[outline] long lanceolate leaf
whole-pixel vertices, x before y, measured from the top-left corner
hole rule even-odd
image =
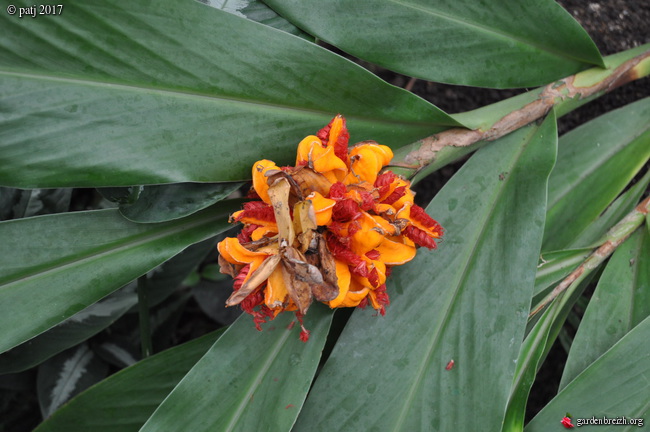
[[[367,311],[355,311],[315,384],[295,428],[299,431],[319,430],[444,431],[500,430],[517,355],[523,334],[532,293],[544,221],[547,178],[554,162],[557,138],[553,115],[540,126],[527,127],[480,151],[467,162],[442,190],[427,209],[446,229],[444,241],[437,252],[421,251],[414,261],[396,271],[390,281],[391,305],[385,317],[377,317]],[[452,359],[455,364],[446,370]]]
[[[559,421],[569,412],[573,418],[573,424],[577,426],[577,419],[590,419],[594,417],[602,421],[602,425],[594,426],[593,430],[612,432],[623,430],[628,431],[640,429],[638,424],[630,425],[630,419],[643,419],[644,427],[650,413],[650,403],[648,397],[650,393],[650,381],[647,377],[650,373],[650,317],[648,317],[626,335],[578,376],[551,401],[525,428],[526,432],[545,432],[551,430],[562,430]],[[616,424],[606,424],[604,418],[610,419],[626,417],[627,427]]]
[[[60,16],[28,21],[3,13],[0,18],[5,34],[0,43],[0,184],[19,187],[56,186],[110,186],[157,183],[226,181],[250,178],[250,166],[264,154],[272,154],[279,164],[290,162],[298,140],[320,128],[340,111],[348,118],[353,140],[374,139],[392,146],[402,145],[458,123],[424,100],[386,83],[354,63],[295,36],[189,0],[160,0],[153,2],[126,4],[117,0],[71,0]]]
[[[137,432],[157,407],[200,358],[206,353],[222,332],[217,331],[148,358],[115,374],[81,394],[57,411],[37,428],[37,432],[55,432],[64,430],[68,432]]]
[[[543,247],[545,251],[559,250],[568,246],[572,247],[589,246],[590,240],[583,244],[573,244],[603,212],[650,159],[650,98],[646,98],[604,115],[562,136],[559,143],[558,163],[554,169],[549,180],[549,207]]]
[[[540,85],[574,73],[591,65],[602,65],[600,54],[586,32],[556,2],[549,0],[514,0],[481,2],[473,0],[374,0],[352,1],[320,0],[265,0],[271,7],[303,29],[361,58],[405,74],[429,80],[456,84],[505,88]]]
[[[619,247],[610,260],[589,303],[572,344],[568,359],[563,372],[560,390],[633,328],[650,315],[650,236],[644,227],[640,227],[628,240]]]
[[[320,305],[314,305],[305,318],[305,324],[311,332],[310,340],[305,344],[298,338],[300,326],[291,324],[295,319],[293,314],[285,313],[280,315],[260,332],[256,330],[249,315],[242,315],[183,379],[142,428],[142,432],[175,432],[183,430],[198,432],[266,431],[271,432],[289,431],[299,413],[318,365],[333,313]]]
[[[3,258],[0,262],[0,326],[2,333],[0,353],[50,328],[167,260],[190,245],[215,235],[228,228],[227,216],[236,206],[228,204],[207,209],[186,218],[159,224],[137,224],[126,220],[115,210],[93,211],[36,217],[0,223],[0,254]]]

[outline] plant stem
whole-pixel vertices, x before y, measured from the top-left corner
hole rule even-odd
[[[613,227],[609,231],[605,237],[604,242],[579,266],[561,282],[533,309],[529,316],[529,318],[537,314],[546,306],[572,285],[579,283],[613,253],[617,247],[625,241],[643,222],[646,216],[650,211],[650,196],[645,199],[631,212],[627,215]]]
[[[558,115],[562,115],[624,84],[650,75],[650,44],[610,56],[605,59],[607,68],[593,68],[557,81],[546,86],[470,112],[453,116],[468,128],[452,128],[428,137],[397,150],[392,163],[387,169],[416,181],[423,176],[482,146],[537,120],[543,119],[550,110],[555,108]]]
[[[147,279],[146,274],[138,278],[137,285],[138,304],[139,312],[139,321],[142,357],[144,359],[151,355],[153,351],[150,324],[150,318],[146,283]]]

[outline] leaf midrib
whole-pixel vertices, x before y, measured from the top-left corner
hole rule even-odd
[[[566,196],[571,193],[590,176],[604,165],[614,159],[618,155],[632,145],[646,133],[648,129],[643,129],[643,130],[623,142],[618,146],[614,146],[609,152],[602,154],[603,156],[593,165],[587,170],[582,172],[582,174],[572,182],[568,182],[563,190],[558,194],[553,202],[548,202],[548,212],[554,209],[562,200]]]
[[[224,432],[229,432],[233,431],[240,419],[253,394],[260,386],[264,376],[269,370],[276,359],[277,355],[287,340],[291,332],[285,329],[283,336],[274,344],[272,352],[268,356],[259,371],[255,376],[252,384],[246,393],[241,399],[236,409],[233,414],[231,419]]]
[[[444,329],[449,323],[449,317],[458,297],[462,283],[469,275],[469,267],[477,253],[478,247],[478,240],[484,237],[487,227],[487,222],[492,219],[495,209],[508,185],[511,181],[512,176],[507,176],[501,184],[501,188],[497,189],[494,199],[488,211],[483,219],[483,224],[469,253],[464,267],[458,279],[457,287],[446,308],[439,329],[431,343],[412,381],[405,403],[402,404],[402,408],[395,425],[391,430],[396,431],[401,431],[409,408],[417,390],[423,382],[423,375],[432,355],[440,340]],[[528,145],[528,144],[521,146],[516,156],[512,158],[509,172],[512,172],[512,166],[517,162]],[[526,139],[527,144],[538,129],[532,127]]]
[[[59,272],[74,266],[84,264],[114,253],[118,253],[125,249],[131,249],[178,233],[187,230],[206,224],[222,213],[214,214],[211,213],[210,216],[201,217],[197,221],[180,224],[176,224],[153,233],[144,233],[133,236],[131,241],[126,241],[126,243],[114,243],[102,248],[97,248],[91,253],[85,254],[80,257],[71,256],[68,258],[53,262],[45,263],[34,271],[23,271],[16,274],[7,276],[5,280],[0,282],[0,293],[4,292],[9,289],[12,285]],[[92,211],[99,215],[99,212],[107,214],[113,212],[118,213],[115,209]]]
[[[4,76],[17,78],[38,80],[90,87],[127,91],[137,93],[153,94],[170,98],[183,98],[208,101],[217,103],[224,102],[247,106],[254,106],[261,109],[280,110],[329,117],[333,116],[331,110],[323,110],[279,103],[242,98],[231,96],[194,92],[187,90],[153,87],[109,81],[101,81],[76,77],[69,77],[45,75],[41,74],[0,69],[0,77]],[[378,118],[349,113],[345,113],[346,118],[366,122],[420,127],[443,126],[453,127],[442,123],[398,120],[388,117]],[[430,104],[432,114],[438,108]],[[441,110],[440,115],[448,115]]]
[[[390,0],[390,2],[414,9],[437,17],[443,19],[475,28],[482,32],[494,34],[498,37],[514,41],[523,45],[530,46],[544,52],[546,52],[558,57],[593,65],[597,63],[574,56],[568,54],[564,52],[549,48],[533,41],[527,40],[515,35],[498,30],[492,27],[488,27],[482,24],[436,10],[425,8],[415,4],[402,0]]]

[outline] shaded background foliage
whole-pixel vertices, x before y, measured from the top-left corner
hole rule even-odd
[[[154,334],[155,351],[192,339],[231,322],[236,314],[233,310],[223,311],[220,307],[228,293],[227,287],[222,298],[214,298],[210,293],[214,292],[213,285],[223,279],[214,272],[213,260],[208,259],[201,269],[201,274],[185,281],[192,286],[193,295],[174,299],[161,308],[160,328]],[[650,20],[650,7],[635,0],[621,0],[590,2],[562,0],[561,4],[583,25],[604,55],[616,52],[648,42],[647,24]],[[449,113],[461,112],[487,105],[525,91],[466,88],[417,80],[365,64],[386,81],[401,87],[409,87],[414,92]],[[0,377],[0,430],[16,432],[30,430],[41,421],[34,413],[39,412],[38,402],[32,390],[37,377],[34,370],[22,374]],[[559,119],[558,126],[560,134],[595,117],[648,95],[648,79],[629,84]],[[538,376],[529,405],[530,416],[555,395],[561,376],[566,354],[559,340]],[[115,371],[130,360],[138,358],[137,345],[132,338],[132,329],[137,327],[137,316],[125,316],[112,331],[123,332],[123,348],[132,350],[122,360],[111,358],[117,351],[106,348],[103,352]],[[442,187],[464,161],[460,161],[435,173],[417,186],[418,202],[425,204]],[[77,210],[102,206],[102,197],[90,189],[75,189],[70,199],[71,208]],[[91,342],[100,347],[107,337],[101,334]],[[165,329],[175,329],[171,333]],[[578,313],[582,312],[577,304]]]

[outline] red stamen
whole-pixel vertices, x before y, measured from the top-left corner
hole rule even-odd
[[[375,188],[380,188],[386,186],[388,186],[393,183],[393,182],[397,176],[391,171],[387,171],[387,172],[380,174],[377,178],[374,184]]]
[[[410,225],[402,231],[404,235],[418,245],[430,249],[435,249],[437,246],[434,238],[429,236],[429,234],[422,230],[412,225]]]
[[[334,235],[327,235],[327,244],[328,248],[334,257],[347,264],[350,268],[352,273],[362,277],[367,277],[368,273],[368,270],[365,262],[347,247]]]
[[[380,252],[375,249],[373,249],[365,254],[366,256],[367,257],[372,260],[376,260],[379,259],[380,255]]]
[[[377,269],[373,267],[368,273],[367,279],[373,287],[378,287],[379,283],[379,275]]]
[[[331,185],[329,192],[329,198],[332,199],[340,199],[344,197],[347,191],[347,187],[342,183],[338,182]]]
[[[254,188],[250,188],[247,194],[246,198],[253,200],[261,200],[261,198],[258,194]]]
[[[241,231],[237,236],[238,241],[241,243],[247,243],[251,241],[251,237],[250,237],[253,231],[259,227],[259,225],[253,224],[249,225],[245,225],[243,229]]]
[[[388,197],[386,197],[381,203],[386,204],[391,205],[397,201],[401,198],[406,194],[406,188],[405,186],[401,186],[396,188],[395,189]]]
[[[379,312],[383,317],[385,314],[385,308],[390,305],[390,300],[388,295],[386,291],[386,286],[384,283],[375,290],[376,300],[380,305]]]
[[[414,204],[410,210],[410,217],[424,226],[441,235],[443,234],[443,228],[439,224],[439,223],[429,216],[423,208],[419,206]]]
[[[361,227],[358,221],[352,221],[348,226],[348,236],[350,237],[354,235],[356,233],[361,230]]]
[[[273,319],[274,315],[273,311],[265,305],[263,304],[258,311],[252,311],[253,319],[255,326],[258,331],[262,331],[261,324],[267,323],[267,318]]]
[[[368,211],[374,207],[374,203],[375,203],[373,196],[369,192],[361,191],[360,194],[362,201],[360,205],[361,210],[366,211]]]
[[[236,291],[240,289],[243,284],[244,280],[248,274],[250,270],[250,264],[247,264],[242,268],[234,279],[233,286],[233,291]]]
[[[334,149],[335,155],[345,162],[347,161],[348,151],[349,133],[346,126],[346,121],[343,117],[343,122],[342,127],[338,136],[334,144]],[[330,121],[328,125],[322,129],[317,133],[317,137],[321,139],[324,143],[328,142],[330,137],[331,129],[332,124],[336,118],[335,118]]]
[[[244,208],[242,213],[238,216],[236,220],[238,221],[245,217],[248,218],[254,218],[259,220],[271,222],[276,222],[273,207],[261,201],[252,201],[244,204]]]
[[[307,342],[309,338],[310,335],[310,331],[305,328],[304,325],[303,321],[304,315],[298,311],[296,311],[295,314],[301,327],[301,331],[299,337],[302,342]]]
[[[357,219],[362,215],[358,204],[354,201],[350,199],[343,199],[335,204],[332,211],[332,219],[339,222],[345,222]]]

